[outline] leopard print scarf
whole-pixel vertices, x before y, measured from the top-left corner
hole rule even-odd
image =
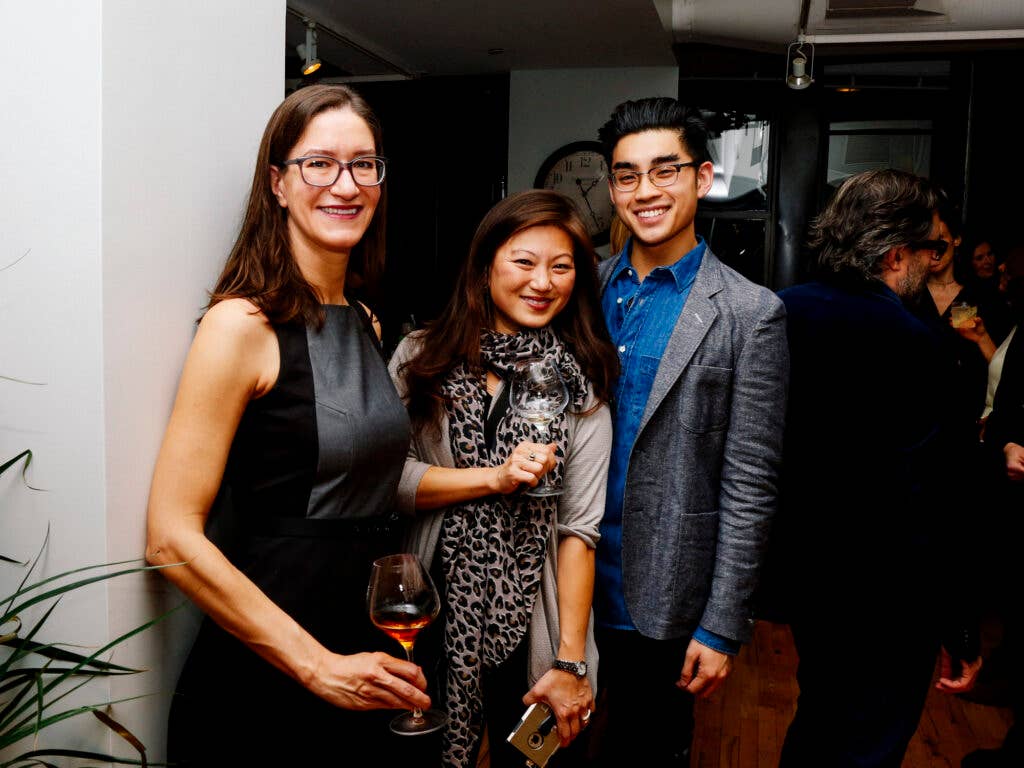
[[[524,639],[538,590],[550,533],[556,521],[557,497],[531,497],[518,492],[508,495],[492,495],[449,508],[445,514],[440,537],[440,550],[446,581],[445,653],[448,659],[447,690],[448,721],[444,741],[444,765],[461,768],[467,766],[481,732],[483,717],[481,674],[505,661]],[[501,465],[521,441],[537,439],[535,431],[510,408],[497,427],[494,452],[489,451],[484,436],[487,403],[485,373],[473,374],[462,364],[453,370],[442,387],[449,423],[449,438],[456,468]],[[587,385],[577,362],[550,328],[507,335],[485,330],[481,334],[482,364],[508,382],[515,362],[536,354],[555,359],[570,391],[570,404],[566,410],[582,411]],[[561,482],[567,442],[564,412],[550,426],[551,441],[556,443],[559,460],[550,480]]]

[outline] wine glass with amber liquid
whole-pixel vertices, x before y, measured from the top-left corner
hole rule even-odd
[[[413,647],[417,634],[437,617],[440,609],[440,600],[438,592],[421,560],[415,554],[396,554],[380,558],[373,563],[367,596],[369,614],[373,624],[397,641],[402,646],[409,661],[413,663]],[[440,729],[447,722],[447,715],[439,710],[422,710],[418,708],[393,718],[390,727],[398,735],[426,734]]]

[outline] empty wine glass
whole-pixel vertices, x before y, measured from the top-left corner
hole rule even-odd
[[[549,427],[553,421],[569,404],[569,395],[567,387],[553,359],[534,357],[519,362],[515,365],[510,385],[510,404],[523,418],[538,429],[538,442],[547,444],[550,440]],[[524,492],[528,495],[535,496],[560,495],[563,491],[562,486],[553,484],[545,473],[536,486]]]
[[[439,594],[420,558],[413,554],[396,554],[380,558],[373,563],[367,596],[369,614],[373,624],[400,643],[409,661],[413,662],[413,646],[417,634],[437,617],[440,609]],[[447,714],[438,710],[422,710],[418,708],[393,718],[390,725],[392,731],[401,735],[425,734],[438,730],[447,722]]]

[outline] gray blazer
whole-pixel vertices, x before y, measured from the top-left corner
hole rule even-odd
[[[697,626],[738,642],[749,641],[754,623],[752,603],[776,502],[789,368],[784,305],[771,291],[748,280],[723,264],[708,248],[660,363],[629,460],[623,508],[623,579],[626,604],[635,625],[643,634],[660,640],[691,635]],[[600,264],[601,292],[607,287],[616,257]]]

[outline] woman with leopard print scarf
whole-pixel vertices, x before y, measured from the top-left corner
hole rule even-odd
[[[595,547],[602,515],[612,427],[607,403],[619,365],[606,333],[598,297],[595,254],[581,217],[567,197],[547,190],[530,190],[500,201],[480,223],[448,307],[436,321],[402,341],[389,366],[413,422],[413,441],[399,490],[399,503],[415,515],[408,546],[428,563],[444,595],[439,660],[447,670],[425,669],[449,714],[440,760],[448,768],[475,767],[486,728],[492,768],[521,767],[525,758],[505,741],[527,705],[542,700],[554,711],[563,748],[580,734],[594,707],[596,660],[591,614]],[[571,405],[551,426],[551,444],[532,442],[530,427],[507,404],[506,381],[517,360],[538,355],[555,360],[568,385]],[[546,474],[567,489],[562,496],[532,497],[522,493]],[[566,766],[581,758],[579,745],[559,753],[552,765]],[[573,671],[554,668],[555,660],[587,662],[590,669]]]

